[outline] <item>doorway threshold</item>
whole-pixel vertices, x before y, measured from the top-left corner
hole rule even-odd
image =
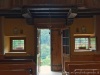
[[[51,66],[42,66],[40,67],[40,71],[39,75],[62,75],[62,72],[57,72],[51,71]]]

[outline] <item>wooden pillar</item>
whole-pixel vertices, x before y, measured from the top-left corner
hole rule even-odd
[[[4,46],[4,42],[3,37],[4,39],[3,34],[3,21],[4,17],[0,17],[0,59],[3,58],[3,54]]]
[[[97,51],[100,51],[100,16],[98,14],[96,17],[96,31],[97,43]]]

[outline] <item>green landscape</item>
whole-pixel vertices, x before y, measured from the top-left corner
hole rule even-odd
[[[50,39],[51,41],[50,36],[50,30],[48,29],[41,29],[41,40],[40,38],[41,42],[41,66],[46,66],[44,65],[50,66],[51,62],[50,56],[51,58],[50,53]]]

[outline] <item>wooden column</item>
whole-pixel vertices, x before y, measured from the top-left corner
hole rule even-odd
[[[4,47],[3,49],[4,42],[3,37],[4,39],[3,34],[3,19],[5,18],[1,17],[0,18],[0,60],[2,58],[3,54]]]
[[[96,16],[96,31],[97,43],[97,51],[100,51],[100,16],[98,16],[100,15]]]

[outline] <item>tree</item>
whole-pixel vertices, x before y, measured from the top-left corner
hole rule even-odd
[[[40,65],[50,65],[50,33],[49,35],[50,31],[51,30],[46,29],[42,29],[44,30],[41,30],[41,40],[40,38],[41,42],[41,58],[42,64]]]

